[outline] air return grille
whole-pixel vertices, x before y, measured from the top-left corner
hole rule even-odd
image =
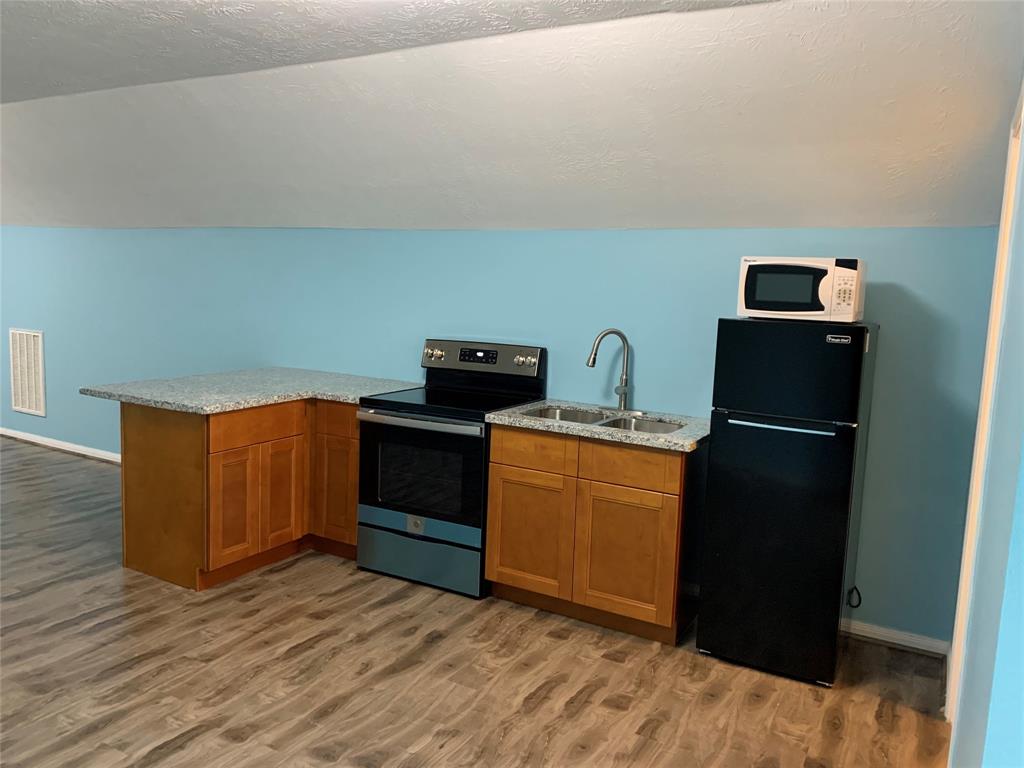
[[[45,400],[43,354],[43,332],[15,329],[11,328],[10,333],[10,362],[12,409],[16,411],[45,417]]]

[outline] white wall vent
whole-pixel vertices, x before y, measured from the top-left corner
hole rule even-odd
[[[39,416],[45,416],[45,398],[43,352],[43,333],[39,331],[22,330],[11,328],[9,338],[12,410]]]

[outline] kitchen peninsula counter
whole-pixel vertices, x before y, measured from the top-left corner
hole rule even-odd
[[[420,383],[295,368],[270,367],[163,379],[154,379],[80,388],[80,394],[161,409],[208,415],[297,400],[313,399],[356,404],[360,397],[419,386]]]
[[[413,382],[289,368],[265,368],[81,388],[82,394],[121,402],[122,507],[123,565],[188,588],[201,590],[310,548],[354,558],[356,545],[359,433],[356,415],[359,397],[419,386]]]

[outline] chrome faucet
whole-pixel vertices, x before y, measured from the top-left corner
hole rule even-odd
[[[628,373],[630,350],[630,345],[624,333],[616,328],[609,328],[598,334],[593,343],[591,351],[586,363],[587,367],[595,367],[599,347],[604,338],[611,334],[619,337],[623,346],[622,368],[619,383],[614,390],[618,397],[618,410],[628,410],[629,388]]]

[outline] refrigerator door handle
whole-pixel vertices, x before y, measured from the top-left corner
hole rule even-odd
[[[730,418],[727,420],[729,424],[734,425],[781,431],[824,436],[835,437],[836,433],[832,431],[809,429],[762,423]]]

